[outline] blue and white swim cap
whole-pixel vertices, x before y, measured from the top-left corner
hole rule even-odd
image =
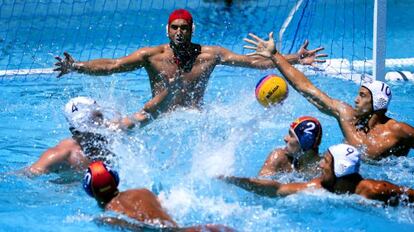
[[[86,97],[81,96],[81,97],[72,98],[65,106],[64,113],[65,111],[65,116],[71,127],[72,127],[81,132],[86,131],[92,126],[94,126],[94,123],[92,115],[93,111],[97,110],[99,106],[94,99]]]
[[[320,145],[322,136],[322,128],[320,123],[316,118],[308,116],[304,116],[297,119],[292,123],[290,127],[293,131],[296,136],[303,151],[307,151],[311,149],[316,149]]]
[[[338,144],[330,147],[329,147],[328,151],[330,152],[333,157],[334,166],[334,170],[335,176],[339,178],[340,177],[351,174],[360,172],[359,171],[361,159],[361,155],[359,151],[354,147],[350,145],[346,144]]]
[[[391,90],[389,86],[385,83],[384,82],[371,79],[364,79],[364,81],[361,86],[366,88],[370,91],[372,98],[372,105],[373,111],[383,110],[387,110],[389,104],[391,100],[392,96]]]

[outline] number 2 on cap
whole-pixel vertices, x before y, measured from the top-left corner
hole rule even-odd
[[[306,125],[310,127],[308,127],[303,131],[308,134],[312,134],[312,130],[315,129],[316,125],[312,122],[308,122]]]

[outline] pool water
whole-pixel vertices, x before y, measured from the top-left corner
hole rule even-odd
[[[111,133],[113,151],[117,154],[116,165],[121,177],[120,190],[145,187],[159,195],[162,205],[181,226],[212,223],[224,224],[242,231],[412,231],[414,227],[414,208],[404,206],[386,207],[358,196],[336,195],[322,191],[306,192],[282,198],[263,198],[218,181],[214,177],[220,174],[243,176],[256,176],[270,150],[284,145],[283,138],[292,120],[303,115],[318,117],[323,126],[322,151],[343,139],[336,120],[321,113],[290,87],[288,97],[283,104],[269,109],[264,108],[255,100],[254,87],[259,79],[273,70],[264,71],[220,66],[213,72],[205,95],[203,111],[182,109],[163,115],[145,128],[126,133]],[[63,115],[63,106],[73,96],[90,96],[109,109],[125,114],[137,111],[150,97],[149,81],[144,70],[102,77],[92,77],[75,73],[57,79],[51,74],[0,77],[0,173],[0,231],[117,231],[113,228],[99,225],[92,221],[103,213],[92,198],[87,196],[76,178],[69,179],[53,174],[32,179],[12,173],[33,163],[45,149],[70,136],[67,123]],[[254,1],[234,1],[232,6],[213,1],[168,2],[150,1],[118,1],[114,3],[102,1],[48,1],[27,1],[0,5],[0,19],[4,29],[0,30],[1,44],[0,69],[50,68],[55,61],[52,57],[67,51],[80,60],[125,55],[140,47],[168,42],[164,30],[168,15],[174,8],[187,7],[193,12],[197,28],[193,40],[202,44],[220,45],[240,53],[245,53],[242,40],[249,31],[263,36],[281,25],[283,20],[292,6],[292,2]],[[318,1],[310,1],[308,7],[314,11],[305,14],[296,37],[294,28],[289,27],[283,51],[287,53],[293,43],[294,52],[306,37],[310,39],[311,47],[324,46],[331,57],[345,57],[349,59],[370,59],[370,34],[365,38],[365,24],[353,23],[353,30],[342,26],[348,14],[357,14],[373,7],[366,1],[357,1],[353,4],[337,1],[338,7]],[[389,58],[410,57],[414,28],[397,22],[413,16],[404,10],[414,6],[411,1],[389,1],[388,26]],[[362,164],[361,171],[363,176],[375,179],[382,179],[414,188],[414,152],[410,151],[408,157],[392,157],[376,162]],[[394,95],[387,115],[414,126],[414,106],[412,102],[414,87],[411,83],[396,82],[390,84]],[[359,87],[352,81],[330,78],[322,74],[310,77],[313,83],[334,98],[340,98],[352,105]],[[321,14],[345,15],[338,18],[336,26],[323,25]],[[293,173],[282,176],[281,181],[306,180],[310,177]],[[325,33],[318,35],[318,28]]]

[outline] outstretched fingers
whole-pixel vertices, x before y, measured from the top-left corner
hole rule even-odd
[[[318,63],[324,63],[327,61],[324,59],[315,59],[318,58],[323,58],[328,57],[328,54],[316,54],[315,57],[314,61]]]
[[[74,60],[69,53],[65,52],[63,53],[65,57],[68,61],[69,61],[73,62]]]
[[[259,42],[264,43],[262,42],[266,42],[259,37],[252,33],[249,33],[248,35],[253,38]]]
[[[252,40],[247,38],[244,38],[243,40],[248,43],[258,46],[258,42]]]
[[[307,48],[309,44],[309,40],[305,40],[304,44],[300,47],[302,48],[305,49],[307,49]]]
[[[273,40],[273,31],[269,33],[269,40]]]
[[[253,56],[260,55],[256,52],[254,52],[246,54],[246,56]]]
[[[315,55],[315,58],[319,58],[328,57],[328,54],[319,54]]]
[[[73,62],[74,64],[74,60],[69,53],[65,52],[62,54],[64,55],[64,59],[59,56],[55,56],[55,58],[57,61],[55,64],[56,68],[52,70],[58,72],[57,78],[59,78],[65,74],[68,73],[68,66],[70,66]]]
[[[314,54],[320,51],[324,50],[324,47],[320,47],[309,51],[310,54]]]
[[[254,46],[252,46],[244,45],[243,48],[252,50],[256,50],[258,48]]]

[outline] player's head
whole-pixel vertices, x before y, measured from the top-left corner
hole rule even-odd
[[[328,150],[329,152],[333,157],[334,167],[334,171],[335,175],[337,178],[348,175],[356,173],[359,173],[360,164],[361,160],[361,155],[359,151],[354,147],[350,145],[346,144],[339,144],[331,146]]]
[[[89,131],[93,128],[102,123],[103,117],[102,113],[98,109],[99,107],[95,100],[87,97],[76,97],[69,100],[69,101],[65,106],[64,113],[65,111],[65,116],[70,125],[70,129],[73,133],[74,131],[79,132],[85,132]]]
[[[358,95],[355,100],[355,107],[357,114],[362,116],[367,114],[371,114],[373,112],[381,112],[385,113],[387,110],[392,97],[391,88],[384,82],[370,79],[366,79],[362,84],[360,89]]]
[[[305,152],[311,150],[318,152],[318,149],[321,142],[322,134],[322,128],[320,122],[316,118],[308,116],[303,116],[295,120],[290,126],[289,130],[289,134],[293,136],[296,140],[300,148],[300,150]]]
[[[89,165],[87,172],[85,174],[83,181],[83,187],[86,193],[90,196],[95,198],[101,206],[107,203],[115,196],[119,193],[118,188],[119,181],[119,177],[117,172],[111,169],[101,161],[95,161]]]
[[[192,33],[194,32],[194,25],[192,16],[190,12],[184,9],[179,9],[172,12],[169,17],[168,22],[167,29],[166,27],[168,37],[170,38],[170,41],[176,45],[185,44],[191,42]]]
[[[327,172],[333,173],[337,179],[338,178],[353,174],[359,173],[360,164],[361,160],[361,155],[359,151],[354,147],[350,145],[346,144],[338,144],[330,147],[326,153],[325,152],[324,162],[322,162],[321,167],[323,169]]]

